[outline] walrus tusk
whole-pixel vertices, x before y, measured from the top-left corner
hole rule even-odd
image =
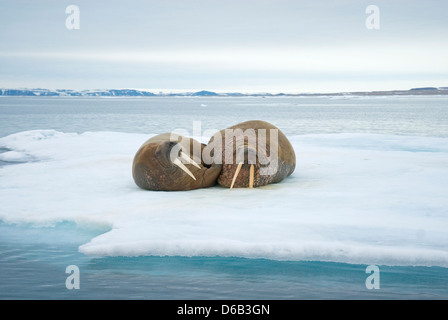
[[[194,176],[186,166],[177,158],[172,162],[185,172],[191,177],[195,180],[197,179]]]
[[[250,167],[250,171],[249,184],[249,188],[251,189],[253,188],[254,180],[254,166],[253,163]]]
[[[243,164],[241,161],[240,163],[239,163],[234,175],[230,188],[231,191],[233,187],[237,177],[241,168]]]
[[[185,153],[184,152],[180,152],[180,154],[181,158],[182,158],[188,163],[193,165],[199,169],[201,169],[201,167],[191,158]]]

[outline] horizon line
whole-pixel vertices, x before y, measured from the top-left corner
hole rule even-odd
[[[289,92],[251,91],[253,92],[232,90],[224,91],[218,90],[218,91],[206,89],[153,89],[125,87],[119,88],[111,88],[79,89],[59,88],[55,89],[43,88],[31,88],[27,87],[13,88],[0,88],[0,95],[6,96],[4,93],[11,90],[26,91],[65,92],[96,93],[125,90],[140,92],[144,92],[153,95],[189,95],[202,94],[206,96],[221,95],[300,95],[333,95],[356,94],[368,94],[402,92],[409,92],[422,91],[426,92],[443,91],[448,91],[448,86],[444,87],[438,87],[428,86],[426,87],[420,87],[404,89],[378,90],[366,91],[362,90],[352,91],[340,91],[318,92]]]

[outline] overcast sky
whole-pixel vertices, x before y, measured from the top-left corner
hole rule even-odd
[[[253,92],[323,92],[402,89],[426,86],[448,86],[448,1],[444,0],[314,0],[196,0],[120,1],[0,0],[0,88],[56,88],[79,89],[134,88],[170,91],[199,90]],[[80,30],[69,30],[66,26],[66,8],[70,5],[77,5],[80,10]],[[365,23],[370,14],[365,13],[368,5],[376,5],[380,11],[380,30],[368,29]]]

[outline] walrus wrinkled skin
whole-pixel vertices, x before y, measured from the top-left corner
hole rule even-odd
[[[217,178],[221,171],[222,166],[218,164],[206,165],[201,160],[202,149],[206,146],[196,140],[169,133],[159,135],[155,136],[146,141],[139,149],[134,158],[132,169],[133,178],[136,184],[142,189],[160,191],[182,191],[210,187],[216,184]],[[194,161],[189,162],[182,159],[183,164],[179,164],[178,160],[183,158],[180,157],[181,152],[176,152],[181,146],[183,150],[188,150],[187,156]],[[171,155],[173,150],[173,154],[179,153],[179,158],[173,162]],[[195,150],[199,151],[197,155],[193,154]]]
[[[222,138],[222,154],[214,155],[216,161],[216,156],[220,157],[218,163],[222,163],[222,170],[217,181],[223,187],[238,188],[257,187],[279,182],[294,172],[296,164],[296,158],[294,150],[291,144],[285,135],[275,126],[267,122],[258,120],[253,120],[237,124],[221,131],[210,139],[209,144],[214,143],[215,139]],[[225,132],[229,129],[235,133],[237,129],[241,129],[244,135],[237,135],[229,139]],[[239,166],[237,159],[238,153],[240,156],[244,155],[244,160],[243,164]],[[232,148],[233,159],[226,159],[225,154]],[[251,181],[251,165],[253,165],[252,182]],[[251,159],[256,159],[255,163],[248,160]]]

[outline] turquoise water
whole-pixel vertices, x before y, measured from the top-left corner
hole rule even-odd
[[[65,221],[39,227],[31,223],[19,224],[0,223],[0,299],[448,299],[448,269],[436,266],[394,266],[378,265],[380,273],[380,288],[368,290],[366,286],[366,264],[352,264],[323,261],[285,261],[212,256],[172,256],[168,257],[150,256],[127,257],[87,256],[78,251],[78,247],[109,229],[93,225],[88,227]],[[0,137],[27,130],[52,129],[64,132],[108,131],[138,133],[157,133],[182,128],[193,132],[193,122],[201,122],[202,130],[223,128],[235,123],[250,119],[264,119],[276,124],[288,135],[332,133],[371,133],[439,137],[448,137],[448,105],[446,97],[427,97],[347,98],[217,98],[39,98],[6,97],[0,98]],[[68,265],[77,265],[80,271],[80,289],[69,290],[66,286]],[[4,161],[0,166],[15,165]],[[3,147],[0,153],[9,151]],[[9,192],[1,188],[0,192]]]
[[[156,257],[152,256],[140,257],[88,257],[77,252],[77,246],[99,232],[99,230],[84,230],[71,223],[63,223],[51,228],[35,228],[28,226],[12,226],[1,223],[0,228],[1,233],[0,252],[0,299],[7,299],[272,299],[448,299],[448,269],[437,267],[399,267],[379,266],[380,289],[367,289],[365,283],[368,276],[365,265],[312,261],[279,261],[263,259],[253,259],[213,257]],[[70,275],[65,273],[67,265],[78,265],[80,272],[80,289],[67,289],[65,284],[66,278]]]

